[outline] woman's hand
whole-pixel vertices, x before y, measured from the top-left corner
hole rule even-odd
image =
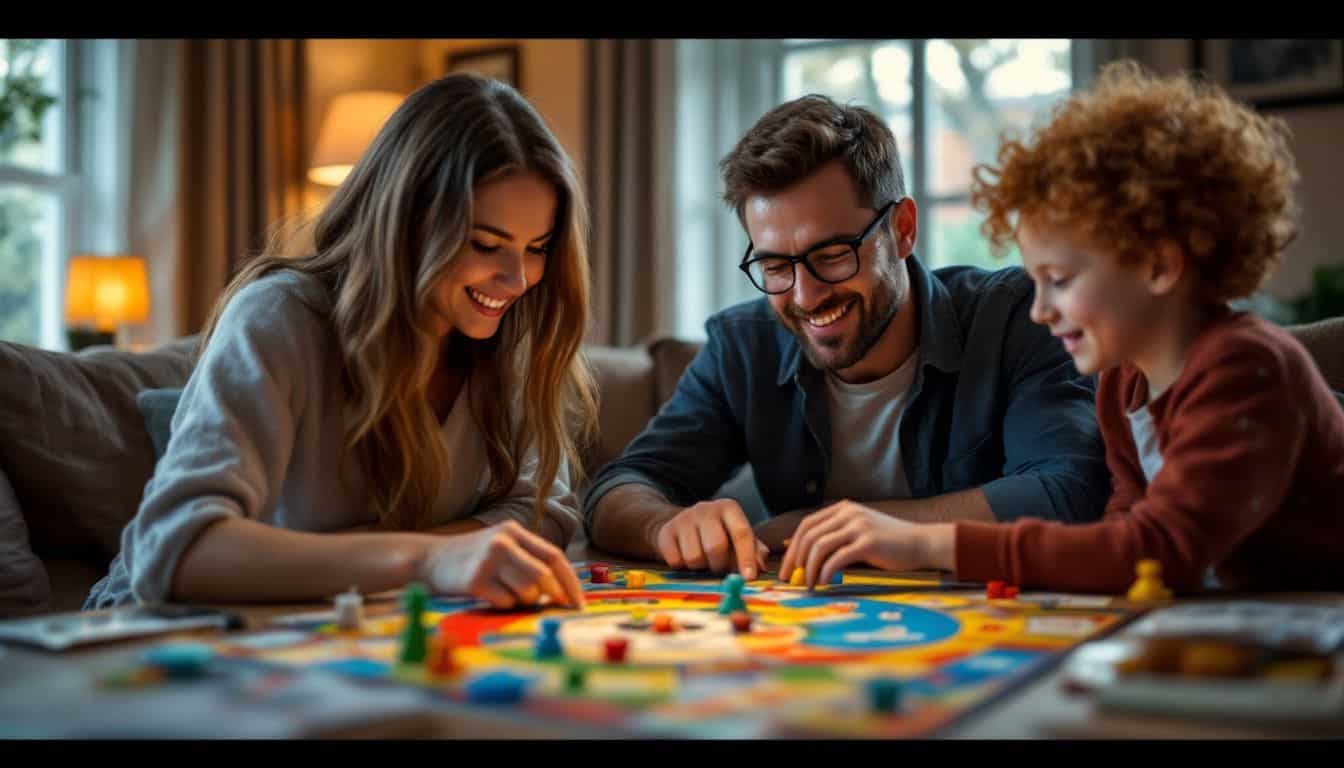
[[[795,568],[803,567],[808,588],[828,583],[834,574],[850,563],[864,562],[884,570],[896,571],[929,568],[953,569],[952,554],[954,547],[955,526],[950,524],[923,524],[911,523],[850,501],[842,501],[806,516],[796,529],[781,561],[780,578],[787,580]]]
[[[557,604],[581,608],[585,605],[582,589],[574,570],[561,550],[515,522],[511,521],[474,532],[441,538],[431,545],[420,565],[418,578],[428,585],[433,593],[467,594],[486,601],[499,608],[538,604],[542,595],[548,595]]]

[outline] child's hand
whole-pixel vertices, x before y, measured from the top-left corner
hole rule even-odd
[[[581,608],[585,605],[581,586],[572,567],[561,550],[513,521],[469,533],[442,537],[432,545],[420,566],[419,578],[428,584],[433,593],[469,594],[500,608],[537,604],[544,593],[558,604]]]
[[[828,583],[833,575],[847,565],[858,562],[865,562],[881,569],[895,571],[933,567],[950,569],[951,565],[934,553],[952,552],[955,527],[947,524],[922,524],[910,523],[849,501],[841,501],[807,516],[796,530],[781,562],[779,573],[784,580],[798,567],[803,567],[808,588]]]

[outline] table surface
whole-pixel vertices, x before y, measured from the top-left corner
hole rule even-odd
[[[1097,710],[1086,695],[1068,692],[1062,682],[1061,664],[946,731],[946,737],[961,739],[1125,738],[1156,739],[1183,738],[1299,738],[1317,736],[1344,737],[1344,725],[1325,733],[1242,724],[1225,724],[1153,716],[1121,715]],[[23,711],[18,692],[44,690],[51,696],[79,696],[92,680],[131,665],[156,638],[151,637],[76,649],[59,653],[14,645],[0,645],[0,711]],[[570,738],[605,735],[575,733],[572,726],[530,724],[523,728],[504,710],[490,710],[448,703],[408,718],[316,735],[342,737]],[[313,610],[331,609],[328,603],[218,606],[242,616],[247,629],[266,628],[273,617]],[[1252,599],[1344,606],[1344,593],[1256,594]],[[573,560],[595,560],[649,567],[647,563],[632,562],[609,556],[586,547],[572,547],[568,553]],[[379,601],[379,596],[369,596],[370,604]]]

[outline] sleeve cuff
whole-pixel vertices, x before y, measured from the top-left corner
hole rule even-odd
[[[957,522],[955,529],[956,578],[960,580],[975,581],[1012,580],[1007,556],[1010,534],[1007,526],[995,523]]]

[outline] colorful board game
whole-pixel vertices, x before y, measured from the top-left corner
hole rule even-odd
[[[584,725],[622,736],[729,738],[800,736],[881,738],[930,736],[1052,665],[1070,648],[1115,629],[1133,615],[1132,610],[1105,597],[1023,593],[1007,599],[987,599],[984,586],[945,583],[936,575],[900,575],[845,572],[837,582],[811,590],[774,579],[771,573],[757,580],[579,563],[577,567],[589,603],[583,611],[552,606],[520,611],[497,611],[466,600],[428,599],[420,618],[427,647],[410,662],[402,662],[408,620],[404,610],[365,617],[358,629],[339,629],[328,617],[297,630],[225,637],[214,645],[220,656],[288,667],[319,668],[376,682],[422,686],[429,695],[494,707],[514,707],[532,717]]]

